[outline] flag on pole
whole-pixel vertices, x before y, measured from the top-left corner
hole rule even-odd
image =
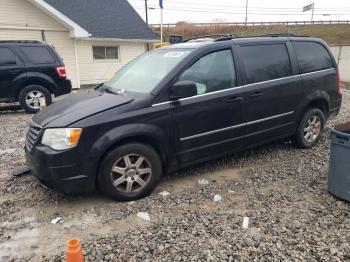
[[[159,5],[162,10],[163,8],[163,0],[159,0]]]
[[[313,10],[314,8],[314,3],[308,5],[303,7],[303,12],[310,11],[308,10]]]

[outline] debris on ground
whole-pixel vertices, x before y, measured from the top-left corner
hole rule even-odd
[[[209,185],[209,181],[205,179],[200,179],[202,180],[198,180],[198,184],[201,185]]]
[[[57,217],[51,220],[51,224],[56,224],[63,219],[61,217]]]
[[[165,197],[166,196],[170,195],[170,192],[166,191],[163,191],[158,194],[161,195]]]
[[[213,199],[214,202],[218,202],[222,201],[222,196],[218,195],[215,195]]]
[[[243,219],[242,228],[244,229],[248,229],[249,225],[249,217],[244,217]]]
[[[137,214],[137,218],[138,217],[142,219],[147,221],[151,221],[150,218],[149,214],[146,212],[138,212]]]

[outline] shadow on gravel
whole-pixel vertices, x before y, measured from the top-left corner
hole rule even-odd
[[[19,106],[21,105],[3,105],[5,106],[0,106],[0,113],[3,114],[12,114],[20,112],[21,112],[25,111]]]

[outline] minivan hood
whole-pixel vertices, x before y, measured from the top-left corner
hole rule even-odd
[[[102,92],[93,90],[76,94],[71,94],[66,98],[54,103],[46,108],[46,109],[36,114],[33,118],[33,122],[45,128],[49,123],[53,128],[55,125],[54,121],[59,119],[60,124],[56,127],[63,126],[67,126],[75,122],[85,118],[103,111],[123,105],[129,103],[135,99],[129,95],[119,95]]]

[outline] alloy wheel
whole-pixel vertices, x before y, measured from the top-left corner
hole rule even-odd
[[[304,137],[307,142],[311,143],[315,141],[317,139],[321,132],[321,121],[320,117],[316,115],[312,115],[308,120],[306,123],[304,130]]]
[[[152,167],[150,163],[147,158],[139,154],[128,154],[118,159],[113,165],[110,174],[113,185],[117,190],[128,193],[135,192],[142,190],[148,183],[152,175]]]
[[[45,98],[44,94],[40,91],[32,91],[28,93],[25,98],[26,105],[33,109],[40,109],[41,103],[40,105],[40,100],[41,98]]]

